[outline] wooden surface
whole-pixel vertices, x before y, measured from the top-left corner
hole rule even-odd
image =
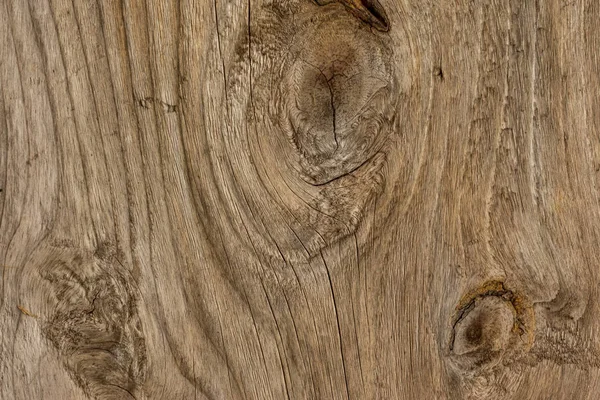
[[[213,0],[0,0],[0,395],[0,399],[600,399],[600,189],[600,3],[596,0],[379,0]]]

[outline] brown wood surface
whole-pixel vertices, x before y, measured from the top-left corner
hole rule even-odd
[[[600,371],[600,3],[596,0],[101,0],[1,0],[0,13],[0,399],[70,399],[600,399]]]

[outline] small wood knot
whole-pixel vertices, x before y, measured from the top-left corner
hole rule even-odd
[[[510,290],[506,289],[503,283],[498,281],[492,281],[486,283],[467,295],[459,302],[452,326],[451,336],[449,348],[452,360],[461,368],[469,370],[492,367],[502,359],[513,358],[531,347],[533,340],[534,319],[531,305],[521,296]]]

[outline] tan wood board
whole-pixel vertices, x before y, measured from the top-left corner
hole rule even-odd
[[[5,0],[0,3],[0,399],[591,399],[600,399],[600,189],[600,3],[596,0],[249,0]]]

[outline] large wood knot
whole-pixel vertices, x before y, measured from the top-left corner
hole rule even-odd
[[[414,74],[407,39],[400,30],[387,33],[373,29],[336,2],[322,6],[306,2],[293,3],[277,2],[258,10],[256,22],[251,25],[251,37],[245,31],[236,49],[237,61],[226,76],[230,109],[227,134],[210,137],[216,150],[222,144],[222,155],[210,161],[226,174],[231,170],[231,177],[216,180],[229,197],[221,203],[231,206],[230,215],[243,214],[243,223],[233,223],[242,241],[247,236],[260,243],[251,247],[272,258],[303,261],[318,254],[325,247],[355,232],[362,221],[366,207],[382,189],[385,181],[384,171],[398,124],[398,108],[411,88],[411,78]],[[396,156],[394,166],[405,161]]]
[[[282,70],[286,72],[282,80],[281,94],[285,99],[280,110],[281,125],[294,144],[299,168],[307,182],[317,185],[325,184],[349,173],[369,160],[381,147],[390,130],[393,115],[392,98],[394,91],[395,81],[389,61],[391,54],[378,37],[343,18],[326,20],[306,33],[302,41],[295,43],[290,49],[291,56]]]
[[[457,366],[466,370],[487,369],[496,365],[502,360],[510,360],[529,350],[533,343],[534,317],[532,307],[523,296],[505,288],[504,283],[497,281],[491,281],[465,296],[459,303],[452,327],[450,342],[450,348],[451,358]]]

